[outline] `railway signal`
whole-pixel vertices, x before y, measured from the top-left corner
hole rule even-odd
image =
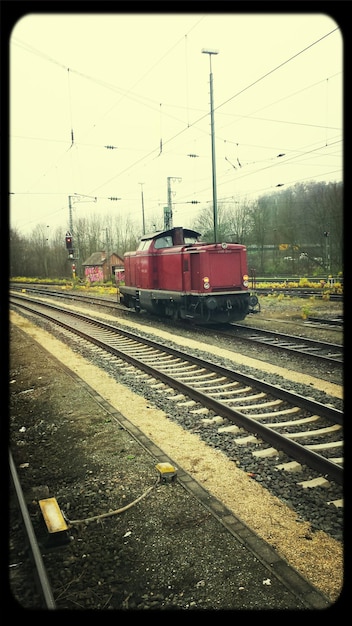
[[[66,240],[66,247],[68,250],[73,249],[73,241],[72,237],[70,233],[66,233],[65,242]]]
[[[68,230],[65,237],[66,247],[68,251],[68,257],[69,259],[73,259],[74,258],[73,239],[71,234]]]

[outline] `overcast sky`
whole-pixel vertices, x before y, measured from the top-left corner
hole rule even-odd
[[[69,196],[73,196],[74,218],[109,212],[123,219],[134,218],[137,230],[142,230],[142,190],[146,223],[162,213],[168,202],[168,178],[172,194],[174,225],[188,226],[201,207],[213,202],[210,106],[210,58],[213,77],[217,201],[235,204],[246,198],[250,199],[299,183],[342,180],[343,122],[343,39],[338,23],[329,15],[319,12],[311,14],[235,14],[180,13],[176,14],[29,14],[15,24],[10,41],[10,226],[27,235],[39,224],[53,229],[69,226]],[[219,51],[217,55],[202,54],[202,49]],[[109,197],[121,198],[114,202]]]

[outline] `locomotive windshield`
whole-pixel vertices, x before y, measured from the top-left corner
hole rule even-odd
[[[153,239],[154,241],[154,248],[157,249],[167,248],[175,246],[191,245],[199,242],[200,234],[196,231],[189,229],[184,229],[181,227],[176,227],[165,231],[151,234],[143,236],[138,247],[138,251],[148,250]]]
[[[155,240],[154,245],[155,249],[159,249],[164,248],[171,247],[175,245],[188,245],[193,244],[198,242],[198,237],[194,236],[184,236],[184,239],[182,243],[179,241],[175,242],[170,235],[166,235],[168,236],[162,236],[156,239]]]
[[[155,240],[154,247],[157,249],[159,249],[167,247],[172,247],[173,245],[172,237],[170,236],[163,236],[161,237],[160,237]]]

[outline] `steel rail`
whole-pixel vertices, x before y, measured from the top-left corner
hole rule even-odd
[[[46,608],[55,610],[56,606],[52,592],[51,587],[42,558],[27,507],[12,455],[11,450],[9,450],[9,458],[10,474],[25,527],[36,570],[38,577],[38,590],[43,598]]]
[[[19,296],[14,296],[19,298],[21,302],[21,306],[31,311],[31,307],[27,307],[22,303],[26,301],[61,313],[82,320],[82,322],[89,323],[107,331],[119,334],[132,340],[140,342],[157,350],[162,349],[176,357],[182,358],[200,367],[203,367],[222,376],[241,382],[245,385],[252,384],[262,391],[288,402],[308,411],[319,412],[319,415],[341,425],[343,424],[343,413],[334,407],[328,406],[300,395],[278,387],[264,381],[243,373],[237,370],[230,370],[218,364],[207,361],[201,358],[174,348],[164,345],[145,337],[142,337],[131,332],[103,321],[78,312],[64,309],[53,304],[40,302]],[[79,335],[79,331],[63,323],[62,325],[73,332]],[[46,313],[37,312],[38,314],[47,317]],[[54,318],[54,321],[60,325],[62,324]],[[101,344],[104,348],[106,344]]]
[[[239,324],[234,323],[230,325],[237,332],[242,333],[239,337],[241,340],[249,342],[256,342],[275,350],[280,350],[287,353],[292,352],[300,355],[304,357],[327,362],[333,365],[339,365],[343,363],[343,346],[338,344],[326,343],[312,339],[265,330],[254,327],[243,326]],[[34,293],[66,299],[80,301],[84,303],[96,303],[114,310],[119,306],[115,300],[111,300],[92,295],[76,294],[41,290],[37,288],[30,290]],[[286,340],[289,342],[296,342],[296,346],[283,345],[272,343],[253,336],[249,337],[243,336],[243,333],[257,334],[280,340]],[[233,338],[230,332],[223,331],[218,327],[216,327],[216,333]],[[336,356],[331,356],[328,354],[322,354],[323,350],[333,352]],[[196,325],[192,328],[204,331],[204,327]],[[321,352],[316,352],[309,351],[310,348],[319,350]],[[178,319],[177,323],[183,328],[183,324]],[[301,350],[298,344],[301,344],[303,349]],[[124,312],[126,307],[121,307]],[[130,314],[135,312],[129,311]]]
[[[301,356],[313,358],[327,361],[332,364],[342,364],[343,360],[343,346],[339,344],[328,343],[322,341],[294,335],[252,327],[242,326],[238,324],[233,324],[236,336],[228,332],[218,331],[224,336],[231,338],[238,338],[243,341],[258,343],[267,347],[288,352],[293,352]],[[335,353],[335,357],[329,356],[329,354],[322,354],[318,352],[313,352],[310,350],[317,350],[327,352]],[[283,344],[287,341],[287,345]]]
[[[161,370],[144,362],[92,335],[91,330],[89,332],[75,328],[63,321],[37,310],[36,313],[95,345],[153,376],[158,378],[167,384],[206,406],[235,424],[240,425],[251,432],[260,436],[266,441],[275,445],[281,450],[322,474],[328,476],[338,484],[342,485],[343,477],[343,468],[283,435],[278,433],[239,411],[227,406],[198,390],[172,377]],[[167,346],[163,346],[149,339],[143,338],[128,331],[122,330],[111,325],[78,313],[61,309],[55,305],[33,301],[36,305],[79,320],[84,323],[107,331],[127,337],[135,342],[147,345],[160,352],[163,351],[167,353],[234,381],[239,381],[246,385],[250,385],[284,401],[326,418],[337,424],[343,424],[343,413],[337,409],[295,394],[234,370],[229,370],[219,365],[214,364]],[[31,308],[21,303],[22,307],[33,312]]]

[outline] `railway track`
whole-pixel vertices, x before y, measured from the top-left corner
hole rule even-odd
[[[261,608],[328,608],[330,601],[278,556],[276,549],[263,542],[224,507],[220,502],[213,498],[179,468],[177,481],[172,485],[160,485],[140,504],[117,517],[111,516],[99,523],[91,521],[76,527],[73,521],[70,542],[51,550],[41,547],[57,609],[114,609],[193,608],[205,608],[204,597],[212,608]],[[36,484],[35,468],[40,469],[41,484],[47,484],[71,520],[115,509],[122,495],[129,503],[156,479],[150,466],[152,458],[165,461],[165,453],[149,441],[150,456],[139,451],[131,440],[137,440],[136,428],[129,429],[128,421],[91,388],[89,406],[84,401],[79,390],[84,381],[64,366],[50,365],[40,347],[35,347],[33,353],[24,337],[17,347],[28,356],[22,363],[36,362],[36,375],[43,378],[43,392],[53,376],[65,395],[62,402],[63,414],[54,437],[50,436],[45,449],[45,462],[43,467],[41,455],[31,458],[31,467],[20,471],[25,479],[27,502],[31,485]],[[55,453],[58,445],[57,434],[72,447],[75,438],[71,432],[76,430],[81,452],[76,451],[82,465],[88,448],[94,454],[93,472],[77,472],[76,464],[71,468],[64,447],[63,455],[66,462],[61,472],[56,472],[60,463]],[[27,597],[33,577],[30,572],[26,581],[22,574],[22,585],[17,578],[17,597],[22,601]],[[110,453],[103,452],[104,465],[98,471],[96,453],[102,450],[102,442],[108,438]],[[76,428],[71,417],[77,407],[87,422],[83,437],[82,420],[76,420]],[[45,433],[52,433],[51,426],[57,424],[58,410],[51,418],[47,415]],[[25,563],[11,560],[11,570],[20,576]],[[139,458],[137,472],[134,459],[126,473],[126,460],[134,454]],[[36,533],[40,527],[31,502],[31,513]],[[120,488],[114,481],[121,471],[125,479]],[[298,540],[302,547],[313,543],[308,536]],[[17,391],[26,389],[30,379],[25,376]],[[141,449],[147,449],[147,438],[140,432]],[[33,404],[32,409],[40,408],[40,395]],[[28,430],[35,427],[33,418],[28,418]],[[124,427],[113,425],[115,415]],[[66,413],[67,404],[73,409],[71,416]],[[206,597],[202,590],[206,581]],[[39,448],[33,439],[34,450]],[[195,565],[198,573],[192,576]],[[204,508],[196,503],[204,501]],[[214,589],[221,589],[221,597]],[[194,553],[196,564],[192,563]],[[41,416],[40,410],[34,413]]]
[[[334,366],[343,364],[343,346],[339,344],[324,342],[307,338],[250,327],[246,327],[245,324],[232,324],[223,328],[216,326],[216,334],[227,338],[232,341],[240,339],[240,340],[260,345],[275,350],[287,353],[294,353],[305,358],[309,358],[313,359],[317,362],[324,362]],[[71,301],[75,301],[90,304],[95,303],[115,311],[119,304],[112,300],[95,296],[47,290],[42,290],[35,287],[32,289],[26,289],[26,292],[44,296],[49,296]],[[214,332],[214,328],[211,327],[207,332]],[[199,327],[200,332],[204,332],[204,327]],[[125,306],[120,308],[126,312]]]
[[[43,560],[40,546],[32,524],[31,518],[22,489],[21,483],[12,455],[11,451],[9,451],[9,463],[11,484],[17,509],[22,521],[23,527],[23,548],[28,548],[26,559],[27,561],[25,571],[23,572],[23,562],[10,564],[14,571],[10,573],[10,577],[20,575],[23,579],[22,588],[28,590],[29,586],[33,586],[30,591],[31,601],[37,608],[48,609],[55,609],[56,605],[47,571]],[[16,515],[13,513],[11,519],[16,519]],[[12,546],[10,541],[10,560]],[[20,574],[17,574],[16,568],[18,568]]]
[[[343,315],[339,315],[334,317],[329,318],[325,318],[310,316],[308,316],[306,323],[306,325],[321,326],[329,326],[341,328],[343,325]]]
[[[321,299],[326,295],[323,288],[318,289],[298,288],[281,287],[269,288],[263,288],[256,284],[252,286],[252,291],[256,292],[260,299],[260,295],[265,296],[275,294],[283,295],[289,297],[298,297],[304,299],[313,298]],[[50,292],[51,290],[50,285],[44,286],[43,284],[23,283],[17,283],[13,280],[11,283],[11,288],[21,289],[25,289],[29,291],[40,290]],[[327,287],[329,294],[329,300],[336,302],[343,302],[343,294],[333,292]]]
[[[104,354],[114,355],[116,367],[126,368],[126,361],[133,370],[143,371],[148,378],[148,384],[153,385],[176,406],[187,407],[193,422],[192,428],[216,428],[219,435],[231,436],[236,446],[249,446],[254,454],[273,460],[273,471],[291,471],[294,463],[310,469],[301,487],[327,484],[329,480],[342,486],[343,476],[343,415],[341,411],[290,392],[241,373],[184,353],[84,315],[61,309],[57,306],[17,296],[10,296],[10,303],[17,308],[55,323],[67,332],[93,344]],[[335,500],[336,506],[342,506],[342,500]]]
[[[331,364],[343,364],[343,346],[339,344],[334,344],[287,334],[250,327],[237,324],[231,325],[234,332],[224,331],[219,331],[225,336],[232,338],[238,338],[245,341],[248,341],[267,346],[274,349],[283,351],[287,353],[292,352],[297,353],[301,356],[305,356],[313,358],[317,360],[323,360]]]

